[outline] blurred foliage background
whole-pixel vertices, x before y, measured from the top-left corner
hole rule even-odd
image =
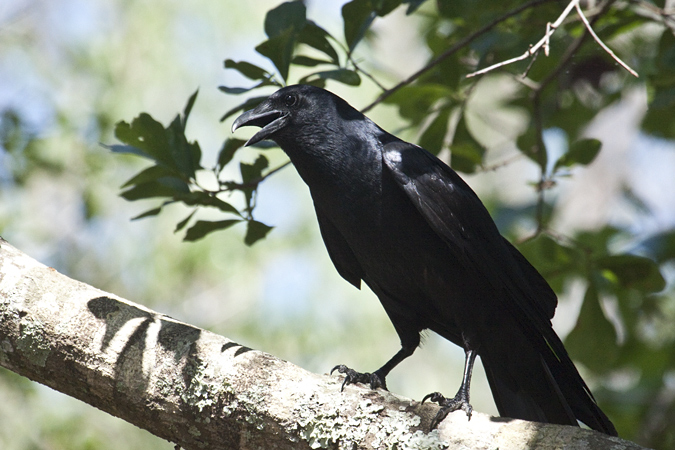
[[[301,81],[327,86],[388,130],[439,154],[464,176],[485,202],[500,228],[547,278],[561,298],[554,324],[599,402],[625,438],[659,449],[675,448],[675,176],[675,24],[673,2],[639,0],[580,3],[598,36],[641,76],[634,79],[591,39],[574,11],[550,37],[550,52],[473,78],[464,77],[475,70],[520,55],[544,36],[547,22],[555,21],[569,2],[554,1],[430,1],[375,0],[282,2],[275,0],[229,1],[85,0],[11,0],[0,5],[0,234],[18,248],[69,276],[321,373],[340,362],[367,371],[378,367],[399,348],[397,336],[372,292],[355,290],[335,272],[321,242],[307,190],[291,166],[266,176],[288,160],[278,148],[242,148],[244,130],[232,139],[229,129],[233,116],[281,86]],[[0,369],[0,449],[171,449],[172,445],[88,406]],[[387,378],[391,391],[417,399],[432,391],[454,392],[461,378],[463,351],[429,334],[422,347]],[[484,374],[477,368],[471,396],[475,410],[496,414]]]

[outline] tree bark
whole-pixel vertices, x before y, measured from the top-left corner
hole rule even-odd
[[[436,431],[428,432],[430,422],[438,407],[400,397],[386,391],[350,386],[340,393],[341,378],[315,374],[266,353],[248,348],[228,339],[179,321],[67,277],[27,256],[0,238],[0,364],[10,370],[92,405],[186,449],[373,449],[378,448],[449,449],[453,448],[498,449],[639,449],[636,444],[578,428],[491,417],[475,412],[469,422],[462,411],[451,413]]]

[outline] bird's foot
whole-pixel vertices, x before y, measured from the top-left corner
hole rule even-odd
[[[435,429],[445,418],[450,412],[452,412],[462,409],[465,413],[470,421],[473,409],[469,402],[468,395],[464,394],[461,389],[454,398],[449,399],[444,397],[441,393],[437,392],[427,395],[423,398],[422,403],[429,399],[432,402],[438,403],[441,408],[433,419],[430,426],[430,430]]]
[[[336,365],[330,372],[331,375],[336,370],[340,373],[344,374],[345,378],[342,384],[341,391],[343,391],[345,386],[347,385],[356,383],[369,384],[371,389],[383,388],[383,389],[387,390],[385,379],[376,372],[372,373],[361,373],[349,368],[344,365]]]

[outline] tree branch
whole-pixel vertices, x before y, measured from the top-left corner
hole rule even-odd
[[[578,14],[588,31],[592,36],[597,43],[620,65],[632,75],[636,77],[639,77],[638,73],[630,67],[617,56],[615,54],[597,35],[594,31],[591,25],[588,21],[581,8],[578,1],[573,2]]]
[[[549,45],[550,37],[568,16],[572,9],[576,9],[579,16],[588,31],[593,37],[596,42],[619,64],[633,76],[638,77],[640,76],[616,55],[596,34],[588,20],[584,14],[579,4],[580,0],[572,0],[566,7],[558,18],[554,23],[547,23],[546,32],[543,38],[533,46],[530,46],[526,52],[519,56],[498,63],[466,75],[469,78],[484,74],[496,69],[512,63],[536,56],[540,49],[543,47],[546,56],[549,56]]]
[[[375,106],[383,101],[398,90],[414,81],[471,42],[490,30],[498,24],[532,7],[551,1],[552,0],[532,0],[517,7],[494,20],[480,29],[461,39],[440,55],[428,63],[419,70],[404,80],[403,80],[391,88],[386,90],[380,94],[377,99],[362,109],[361,112],[365,114]]]
[[[436,432],[426,432],[438,407],[402,398],[386,391],[350,386],[340,393],[340,378],[314,374],[266,353],[250,349],[217,335],[181,322],[69,278],[35,261],[0,238],[0,365],[121,418],[185,449],[294,449],[327,448],[354,449],[399,448],[551,449],[555,448],[640,449],[636,444],[575,427],[539,424],[475,413],[469,422],[463,412],[451,413]]]
[[[536,154],[538,163],[540,167],[540,178],[538,182],[536,213],[537,228],[532,235],[521,240],[523,242],[535,237],[544,231],[547,227],[544,222],[545,192],[549,187],[553,186],[552,180],[549,179],[547,173],[547,154],[543,139],[544,124],[543,123],[543,113],[541,109],[541,98],[545,89],[551,84],[568,65],[589,34],[588,30],[601,16],[611,4],[612,0],[609,0],[600,6],[600,12],[591,19],[590,26],[568,47],[555,68],[547,74],[547,76],[537,84],[532,93],[533,109],[533,114],[536,137]]]
[[[466,75],[466,78],[469,78],[484,74],[500,67],[535,56],[542,47],[543,46],[547,57],[549,54],[549,45],[550,37],[574,8],[575,4],[578,4],[578,0],[572,0],[563,11],[556,21],[552,23],[547,23],[546,32],[543,38],[533,46],[530,46],[526,52],[519,56],[495,64],[485,68]]]

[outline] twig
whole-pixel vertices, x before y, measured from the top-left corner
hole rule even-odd
[[[226,182],[218,182],[222,186],[226,186],[226,189],[221,189],[220,191],[216,191],[216,193],[231,191],[236,189],[240,190],[252,188],[257,188],[257,186],[269,177],[288,166],[291,164],[291,161],[287,161],[278,167],[268,172],[264,175],[244,183]]]
[[[374,76],[357,65],[356,61],[353,57],[353,55],[345,45],[340,41],[333,38],[334,42],[341,47],[341,48],[345,53],[347,57],[347,61],[353,65],[354,69],[360,72],[372,81],[376,85],[377,85],[380,90],[386,91],[386,89]]]
[[[493,65],[466,75],[466,78],[469,78],[486,73],[503,66],[526,59],[536,54],[543,45],[544,47],[545,53],[548,57],[549,40],[551,36],[569,14],[574,7],[577,6],[580,0],[572,0],[554,23],[547,23],[547,30],[545,36],[533,46],[532,46],[523,54],[519,56]]]
[[[588,31],[599,45],[619,64],[630,73],[635,77],[639,77],[638,73],[631,68],[619,58],[615,55],[613,51],[606,46],[602,40],[598,37],[589,23],[577,1],[576,2],[575,7],[580,17]]]
[[[543,187],[546,181],[547,154],[543,139],[543,127],[540,95],[541,91],[541,86],[539,90],[535,91],[533,98],[533,113],[536,137],[536,148],[535,152],[537,161],[540,167],[540,179],[538,185],[537,194],[536,217],[537,229],[536,233],[539,234],[544,228],[545,190]]]
[[[568,16],[572,9],[576,9],[580,18],[589,32],[595,40],[614,60],[635,77],[640,76],[635,71],[614,54],[595,33],[583,12],[579,4],[581,0],[572,0],[554,23],[547,23],[546,32],[543,38],[521,55],[466,75],[466,79],[484,74],[496,69],[534,56],[535,58],[541,47],[543,47],[545,55],[549,56],[549,45],[550,37]],[[527,74],[532,62],[526,71]]]
[[[547,86],[556,79],[569,63],[581,46],[588,33],[585,31],[582,35],[577,38],[573,44],[569,46],[560,60],[559,65],[543,79],[533,93],[533,114],[536,132],[537,158],[541,173],[538,186],[542,187],[547,183],[546,168],[546,155],[543,143],[543,125],[541,121],[541,97],[542,93]],[[538,189],[538,194],[536,214],[537,226],[537,230],[535,236],[543,232],[546,228],[544,221],[545,195],[545,189]],[[600,9],[600,13],[594,16],[591,20],[591,25],[600,18],[602,14],[611,4],[613,0],[609,0],[602,5]]]
[[[523,73],[519,78],[526,79],[528,74],[530,70],[533,66],[537,58],[538,53],[535,53],[527,67]],[[548,44],[544,46],[545,55],[548,56]]]
[[[360,72],[374,83],[380,90],[385,91],[386,91],[386,87],[383,86],[374,76],[357,65],[356,61],[353,58],[351,54],[348,54],[348,58],[351,63],[356,70]]]
[[[540,4],[546,3],[553,0],[532,0],[512,10],[471,34],[460,40],[443,53],[406,79],[400,82],[393,87],[384,91],[377,99],[360,111],[364,114],[383,101],[401,88],[413,82],[428,71],[480,36],[488,31],[498,24],[511,17],[516,15],[525,10]]]
[[[494,163],[490,165],[481,165],[479,171],[484,172],[495,171],[503,167],[505,167],[518,160],[524,157],[523,153],[519,152],[520,153],[515,154],[500,161]]]
[[[660,8],[644,0],[631,0],[631,2],[639,7],[643,8],[649,12],[659,17],[665,26],[669,28],[670,30],[675,31],[675,9],[670,9]],[[654,16],[649,18],[654,19]],[[640,13],[636,11],[637,14],[641,14]]]

